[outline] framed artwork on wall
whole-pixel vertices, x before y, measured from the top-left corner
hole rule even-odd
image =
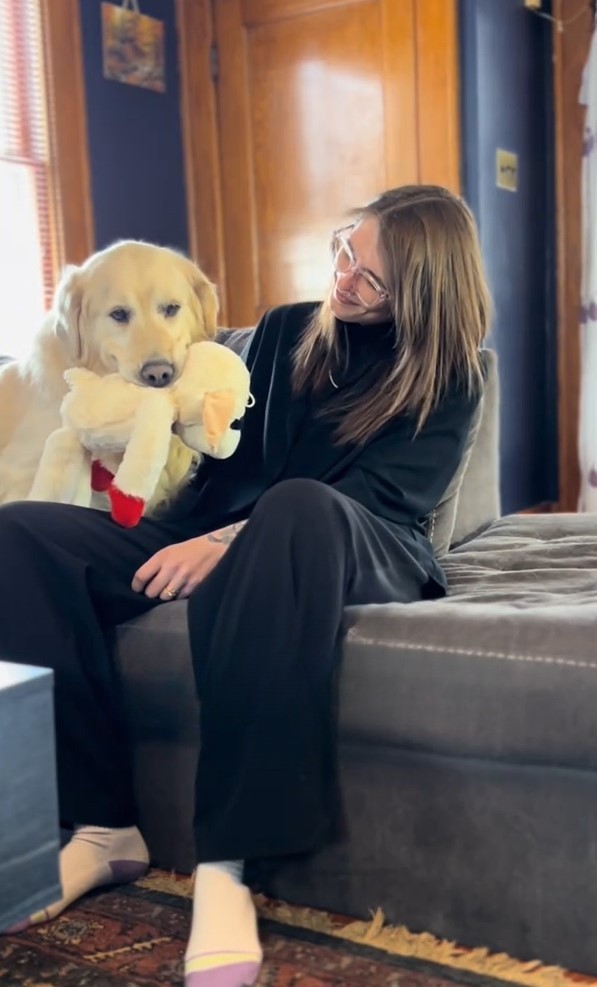
[[[137,0],[132,3],[126,1],[120,5],[103,1],[101,5],[103,69],[104,77],[109,80],[149,89],[161,93],[166,92],[164,39],[164,24],[161,20],[145,15],[140,12]]]

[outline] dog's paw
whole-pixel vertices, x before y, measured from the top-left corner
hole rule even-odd
[[[121,526],[127,528],[131,528],[137,525],[143,515],[145,507],[145,500],[127,494],[120,490],[112,483],[108,489],[108,494],[111,506],[111,516],[114,521]]]
[[[91,487],[94,492],[107,492],[114,478],[114,474],[109,470],[98,460],[93,460],[91,464]]]

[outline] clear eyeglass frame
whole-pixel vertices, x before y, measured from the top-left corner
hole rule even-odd
[[[383,284],[372,272],[359,266],[349,239],[349,234],[355,227],[351,225],[333,231],[330,247],[336,280],[348,274],[352,275],[356,281],[354,293],[361,304],[367,309],[374,309],[386,303],[390,296],[388,291]]]

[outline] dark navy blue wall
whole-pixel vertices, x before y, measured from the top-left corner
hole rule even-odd
[[[142,0],[141,9],[144,14],[160,18],[165,22],[167,90],[164,94],[104,79],[102,71],[100,0],[80,0],[93,205],[97,248],[102,247],[119,238],[139,238],[187,250],[188,240],[180,109],[180,93],[175,25],[175,5],[173,0]]]
[[[552,104],[551,99],[551,24],[523,8],[522,0],[460,0],[463,143],[463,188],[479,222],[482,244],[496,310],[494,328],[489,342],[498,352],[501,376],[501,449],[502,505],[505,513],[557,499],[555,301]],[[496,148],[518,153],[518,191],[514,193],[496,187]]]

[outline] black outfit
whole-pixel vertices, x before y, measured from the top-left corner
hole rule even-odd
[[[246,356],[256,403],[245,415],[238,451],[227,461],[205,460],[194,479],[162,518],[144,520],[132,531],[118,528],[105,513],[60,504],[22,503],[0,507],[0,656],[9,660],[52,667],[55,671],[56,728],[60,808],[63,820],[109,826],[131,825],[134,821],[126,731],[109,643],[114,626],[160,604],[132,591],[129,584],[136,569],[161,547],[249,518],[221,561],[188,600],[188,623],[201,712],[201,749],[197,780],[195,828],[198,860],[251,859],[311,851],[329,837],[337,817],[332,682],[341,642],[343,609],[347,604],[414,600],[445,593],[444,577],[422,527],[459,463],[478,398],[470,398],[457,388],[445,398],[415,439],[413,420],[398,416],[362,448],[334,444],[335,423],[317,412],[335,393],[332,383],[326,395],[293,397],[290,380],[291,353],[314,307],[304,304],[274,309],[261,320]],[[346,361],[333,376],[340,387],[367,387],[380,360],[392,359],[393,327],[346,325]]]

